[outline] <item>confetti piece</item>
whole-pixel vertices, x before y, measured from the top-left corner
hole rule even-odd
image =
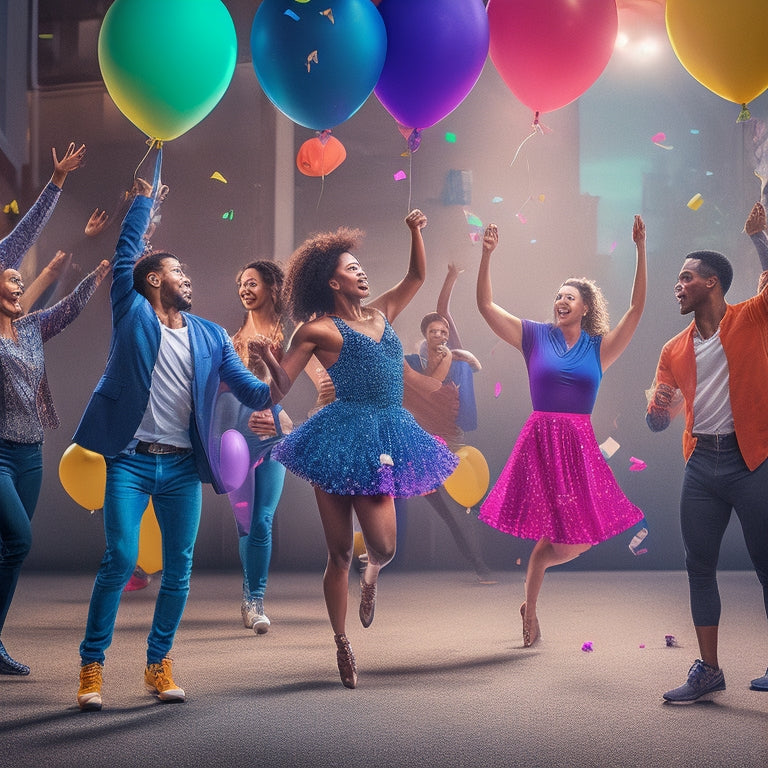
[[[686,206],[695,211],[699,209],[703,203],[703,199],[700,193],[696,193],[688,202]]]
[[[289,9],[288,9],[284,11],[284,15],[285,15],[291,18],[296,21],[300,21],[300,18],[296,13]]]
[[[234,214],[233,209],[230,209],[224,213],[221,218],[225,220],[233,220],[233,216]]]
[[[328,18],[331,23],[334,24],[334,19],[331,7],[322,11],[320,11],[319,14]]]
[[[651,137],[651,141],[654,143],[658,143],[666,141],[666,134],[663,132],[658,132]]]
[[[640,643],[642,644],[639,644],[639,648],[641,649],[645,649],[645,647],[646,647],[644,643]]]
[[[496,382],[494,390],[494,395],[497,399],[500,395],[502,390],[502,386],[500,382]]]
[[[3,207],[3,212],[7,214],[12,214],[19,215],[19,208],[17,200],[14,199],[8,204]]]
[[[307,57],[306,65],[307,69],[307,72],[310,72],[311,64],[312,63],[318,64],[318,54],[317,50],[313,50]]]
[[[539,202],[543,203],[544,201],[545,203],[546,198],[545,194],[541,193],[538,197]]]
[[[633,555],[638,556],[647,553],[647,549],[638,549],[638,548],[648,534],[648,529],[643,526],[633,537],[628,546]]]
[[[630,459],[630,471],[642,471],[647,468],[647,464],[642,460],[632,456]]]
[[[520,213],[516,213],[516,217],[522,224],[526,224],[527,220],[525,216],[524,216]]]
[[[612,457],[620,447],[620,444],[611,437],[608,437],[599,447],[602,454],[603,454],[604,458],[608,459]]]
[[[226,178],[219,172],[218,171],[214,171],[211,175],[210,177],[212,180],[216,180],[222,183],[226,184],[228,183]]]
[[[500,196],[496,196],[494,197],[493,197],[491,202],[495,204],[502,203],[504,198]]]
[[[521,564],[521,558],[517,558],[515,564],[518,566],[522,565]]]
[[[594,648],[593,647],[593,642],[591,641],[587,641],[582,644],[581,649],[584,652],[593,652]]]
[[[481,219],[474,214],[466,210],[464,212],[466,217],[467,223],[471,226],[478,227],[482,228],[483,224]]]
[[[457,139],[456,135],[454,133],[450,132],[446,132],[445,137],[445,141],[448,143],[456,143]]]
[[[399,181],[403,180],[407,178],[407,175],[404,170],[399,170],[393,174],[393,177],[395,181]]]
[[[680,647],[677,642],[675,636],[671,634],[665,634],[665,641],[666,647]]]
[[[690,129],[690,134],[695,135],[699,135],[700,132],[699,129]]]
[[[610,247],[609,252],[612,254],[616,249],[617,245],[617,241],[613,241]]]
[[[480,237],[479,233],[475,232],[470,232],[469,235],[470,240],[475,243],[480,242]]]
[[[714,175],[715,174],[711,171],[707,171],[706,170],[705,175],[709,177]]]

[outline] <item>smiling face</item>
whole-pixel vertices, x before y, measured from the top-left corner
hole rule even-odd
[[[335,291],[354,299],[362,299],[369,295],[368,279],[359,262],[352,254],[345,252],[340,255],[332,277],[329,281],[330,287]]]
[[[266,284],[266,283],[258,270],[253,268],[246,268],[240,275],[237,283],[238,295],[245,310],[248,311],[257,311],[266,307],[270,309],[274,309],[274,299],[272,287]]]
[[[555,297],[554,304],[554,317],[555,325],[561,326],[576,325],[581,326],[582,320],[589,310],[588,306],[585,302],[578,288],[572,285],[564,284],[560,288]]]
[[[11,269],[5,269],[0,277],[0,312],[13,320],[23,314],[23,310],[19,301],[24,291],[24,285],[20,274],[17,270]]]
[[[680,313],[684,315],[696,310],[710,295],[713,288],[717,281],[716,277],[712,276],[706,277],[700,273],[699,268],[701,263],[699,259],[686,259],[680,272],[674,288],[675,295],[680,307]]]

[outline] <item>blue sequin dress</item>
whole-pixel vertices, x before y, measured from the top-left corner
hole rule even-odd
[[[387,320],[380,342],[351,328],[339,318],[330,316],[342,336],[343,343],[338,359],[328,370],[336,390],[336,400],[323,408],[288,435],[272,450],[272,456],[294,473],[329,493],[340,495],[388,495],[403,498],[422,495],[438,488],[455,469],[458,459],[444,444],[420,428],[411,414],[402,407],[403,387],[403,353],[401,343]]]

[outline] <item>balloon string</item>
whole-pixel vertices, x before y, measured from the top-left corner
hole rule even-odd
[[[134,172],[133,177],[135,181],[141,167],[149,156],[153,149],[157,149],[158,153],[155,165],[152,187],[152,196],[155,197],[160,189],[161,183],[162,151],[162,141],[157,139],[150,139],[146,142],[149,146],[147,151],[137,166]]]
[[[412,203],[413,173],[413,152],[409,150],[409,185],[408,208],[407,214],[412,210]]]
[[[325,156],[326,144],[321,142],[322,143],[321,166],[321,188],[315,210],[316,216],[319,212],[319,208],[323,196],[325,180],[324,166]]]
[[[510,163],[510,167],[514,164],[523,147],[526,142],[538,133],[542,133],[541,128],[535,123],[534,129],[529,135],[525,137],[517,149],[511,162]]]

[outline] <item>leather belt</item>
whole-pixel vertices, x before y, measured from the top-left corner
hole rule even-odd
[[[184,448],[168,444],[158,443],[153,443],[142,441],[138,441],[134,452],[146,455],[160,455],[183,454],[187,454],[191,452],[192,448]]]
[[[738,447],[735,433],[730,433],[711,434],[703,433],[693,433],[693,437],[697,439],[697,445],[704,447],[713,448],[721,450],[734,448]]]

